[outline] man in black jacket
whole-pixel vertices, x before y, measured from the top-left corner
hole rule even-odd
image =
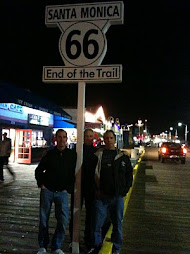
[[[93,146],[94,134],[94,133],[92,129],[86,129],[84,132],[83,156],[82,172],[81,185],[82,201],[82,205],[84,200],[86,210],[85,223],[84,238],[85,244],[87,248],[91,248],[90,247],[92,243],[92,231],[93,209],[93,203],[95,199],[95,180],[94,182],[95,167],[97,162],[97,158],[94,154],[97,150],[98,149]]]
[[[48,222],[53,201],[55,205],[55,216],[57,221],[57,225],[54,233],[51,245],[52,252],[55,254],[64,254],[61,249],[62,243],[65,237],[65,233],[68,220],[69,216],[68,199],[68,194],[72,193],[74,188],[75,173],[76,161],[76,152],[67,148],[66,146],[67,142],[67,133],[63,129],[59,129],[56,133],[57,146],[52,150],[48,151],[46,155],[42,158],[38,166],[35,171],[35,178],[36,178],[38,187],[41,188],[40,197],[40,214],[39,233],[38,237],[39,247],[37,254],[43,254],[47,253],[47,247],[49,243]]]
[[[133,177],[133,168],[132,168],[129,156],[115,147],[116,139],[115,133],[111,130],[107,130],[104,134],[104,139],[105,147],[98,150],[95,154],[98,158],[98,160],[95,171],[96,193],[95,207],[94,230],[94,239],[93,248],[87,253],[98,253],[102,243],[102,238],[101,229],[107,216],[107,212],[109,212],[109,216],[111,221],[113,225],[111,240],[113,244],[113,248],[112,253],[119,254],[121,249],[122,241],[122,226],[124,205],[124,201],[123,197],[127,194],[129,190],[132,185]]]
[[[93,204],[95,197],[95,180],[94,178],[96,162],[97,162],[97,157],[93,154],[98,150],[93,146],[94,134],[94,133],[92,129],[85,129],[84,134],[83,155],[82,173],[81,178],[81,208],[85,203],[85,221],[84,238],[85,244],[87,248],[91,247],[92,241],[92,230],[93,210]],[[72,240],[73,224],[73,211],[74,199],[74,195],[72,195],[71,202],[71,218],[69,227],[71,240]],[[72,242],[70,245],[70,249],[72,249]]]

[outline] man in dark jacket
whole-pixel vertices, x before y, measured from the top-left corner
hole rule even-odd
[[[76,152],[71,150],[66,147],[67,139],[67,133],[63,129],[59,129],[56,133],[57,146],[52,150],[48,151],[46,155],[42,158],[38,166],[35,171],[35,178],[36,178],[38,187],[41,188],[40,199],[40,214],[39,233],[38,237],[39,247],[37,254],[42,254],[47,253],[47,247],[49,243],[48,222],[53,201],[55,205],[55,216],[57,221],[57,225],[53,237],[51,245],[52,252],[55,254],[64,254],[61,249],[62,243],[65,237],[65,233],[68,220],[69,216],[68,199],[68,193],[73,193],[75,175],[76,159]]]
[[[85,225],[84,238],[85,244],[88,248],[91,246],[92,242],[92,233],[93,207],[93,203],[95,199],[95,182],[94,180],[95,168],[97,161],[97,157],[93,154],[98,150],[93,146],[94,134],[94,133],[92,129],[86,129],[84,132],[83,156],[82,172],[81,185],[82,201],[82,205],[84,200],[86,212],[85,221]]]
[[[84,202],[85,208],[85,223],[84,238],[85,244],[87,248],[91,247],[92,241],[92,233],[93,207],[93,203],[95,199],[95,181],[94,177],[96,164],[97,162],[97,158],[94,153],[98,150],[93,146],[94,134],[94,133],[92,129],[85,129],[84,134],[83,155],[82,173],[81,176],[81,206],[82,208]],[[74,199],[74,195],[72,195],[71,202],[71,218],[69,227],[71,240],[72,240],[73,224],[73,211]],[[70,250],[72,247],[72,242],[70,245]]]
[[[88,253],[98,253],[102,243],[102,238],[101,229],[107,216],[107,212],[109,212],[109,216],[111,221],[113,225],[113,229],[111,239],[113,246],[112,253],[119,254],[121,249],[122,241],[122,225],[124,205],[124,201],[123,197],[127,194],[129,190],[132,185],[133,177],[133,168],[132,168],[129,156],[123,152],[115,148],[116,138],[115,133],[111,130],[107,130],[104,134],[104,138],[105,148],[99,149],[96,153],[98,160],[95,171],[96,193],[95,208],[94,231],[94,241],[93,246]]]

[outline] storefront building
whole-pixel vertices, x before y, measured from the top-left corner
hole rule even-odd
[[[10,160],[14,162],[23,163],[27,163],[29,164],[39,159],[39,158],[47,148],[51,145],[53,125],[53,116],[52,114],[35,109],[20,105],[12,103],[0,103],[0,133],[1,137],[4,132],[7,132],[9,138],[11,138],[12,144],[12,150]]]
[[[36,161],[39,161],[43,154],[55,144],[53,141],[54,135],[57,129],[61,128],[65,129],[70,132],[76,132],[76,126],[66,121],[68,118],[63,117],[39,110],[16,104],[12,103],[0,103],[0,133],[1,137],[6,132],[8,137],[11,138],[12,146],[12,150],[10,160],[14,162],[20,163],[24,163],[29,164]]]
[[[11,138],[12,144],[12,150],[10,160],[14,162],[21,163],[25,163],[29,164],[36,161],[39,161],[44,153],[51,147],[52,143],[52,139],[54,123],[54,117],[58,116],[62,117],[68,120],[72,117],[68,114],[60,107],[54,103],[44,98],[25,89],[17,87],[12,84],[5,82],[0,82],[0,140],[4,132],[7,132],[9,138]]]

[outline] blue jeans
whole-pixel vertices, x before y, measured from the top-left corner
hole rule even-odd
[[[61,249],[61,246],[63,241],[65,237],[66,228],[69,216],[68,199],[68,193],[66,192],[53,192],[47,189],[41,189],[40,196],[40,218],[39,229],[38,240],[40,248],[44,247],[46,250],[49,243],[49,218],[51,210],[52,205],[53,201],[55,205],[55,217],[57,221],[57,223],[55,231],[52,240],[52,244],[51,246],[52,250]]]
[[[122,232],[123,211],[124,209],[124,201],[123,197],[119,196],[102,195],[100,199],[96,200],[95,201],[94,206],[95,204],[95,211],[94,232],[94,247],[99,247],[102,243],[102,236],[101,229],[104,224],[105,221],[108,214],[109,214],[113,227],[112,235],[111,236],[111,240],[113,244],[113,249],[119,251],[120,251],[123,239]]]

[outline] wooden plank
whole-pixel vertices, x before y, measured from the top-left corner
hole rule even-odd
[[[179,162],[160,163],[157,159],[157,154],[155,150],[152,153],[151,148],[148,152],[147,161],[144,161],[139,170],[136,178],[136,182],[134,187],[124,221],[123,226],[123,233],[124,239],[121,254],[155,254],[159,253],[174,254],[190,254],[190,184],[190,160],[188,156],[186,165],[183,165]],[[153,168],[151,170],[150,163]],[[147,168],[146,165],[150,165]]]

